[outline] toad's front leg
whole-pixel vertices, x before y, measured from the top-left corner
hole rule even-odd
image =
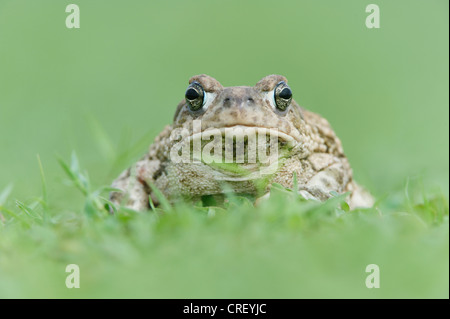
[[[303,185],[299,185],[299,193],[303,195],[306,199],[312,198],[317,199],[322,201],[326,200],[332,196],[332,192],[342,193],[345,192],[346,185],[349,181],[349,177],[346,173],[341,163],[335,163],[321,170],[312,176],[312,177],[307,183]]]
[[[372,196],[364,189],[353,181],[350,170],[346,168],[346,162],[340,163],[338,162],[327,167],[314,174],[312,178],[304,185],[299,185],[299,192],[305,199],[314,199],[324,201],[331,197],[333,192],[339,193],[340,194],[348,192],[351,194],[346,198],[351,210],[358,207],[371,207],[374,203]]]
[[[345,161],[340,161],[340,159],[332,156],[328,156],[328,160],[319,165],[313,162],[309,159],[298,159],[292,158],[287,162],[285,166],[275,177],[272,181],[280,184],[285,187],[292,189],[293,185],[294,173],[296,173],[298,182],[297,191],[300,195],[306,199],[311,199],[319,201],[324,201],[331,197],[333,192],[341,193],[345,192],[345,188],[351,177],[348,172]],[[268,193],[257,199],[258,203],[270,197],[270,193]]]
[[[145,158],[126,170],[112,183],[112,187],[122,191],[112,192],[110,196],[112,203],[123,206],[138,211],[144,211],[150,209],[149,201],[149,197],[151,194],[150,184],[153,183],[153,178],[160,165],[159,160],[150,160]]]

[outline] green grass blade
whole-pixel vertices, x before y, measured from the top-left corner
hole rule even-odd
[[[35,210],[24,203],[18,200],[16,200],[16,206],[27,215],[32,218],[41,220],[43,219]]]
[[[167,212],[171,212],[173,211],[173,207],[172,206],[167,199],[157,187],[152,183],[149,184],[154,194],[158,200],[160,204],[162,209]]]
[[[65,161],[58,157],[57,160],[60,165],[69,178],[78,189],[82,192],[84,196],[88,196],[88,190],[85,184],[80,179],[80,175],[76,157],[73,154],[72,161],[70,168],[69,166]]]
[[[14,185],[10,184],[9,185],[5,187],[5,188],[0,194],[0,206],[3,206],[6,202],[6,201],[10,194],[13,188],[13,186]]]

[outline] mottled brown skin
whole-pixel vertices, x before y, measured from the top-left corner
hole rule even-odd
[[[214,94],[214,98],[206,109],[194,114],[184,99],[179,104],[175,112],[173,124],[168,126],[157,136],[148,153],[137,163],[125,171],[114,181],[112,186],[124,192],[112,192],[111,199],[114,204],[121,204],[138,211],[148,210],[149,206],[149,195],[157,206],[158,202],[149,185],[154,185],[171,201],[181,196],[199,200],[203,195],[215,195],[223,193],[222,181],[227,179],[226,174],[219,174],[215,169],[204,163],[173,163],[170,158],[170,148],[178,141],[170,138],[171,133],[178,132],[181,138],[188,138],[193,132],[193,120],[201,120],[201,129],[232,127],[256,127],[276,129],[295,139],[295,146],[274,174],[269,176],[263,189],[268,195],[271,183],[275,182],[289,188],[293,188],[293,173],[297,175],[299,193],[306,198],[325,200],[331,196],[330,192],[344,193],[351,192],[347,200],[351,208],[372,206],[373,200],[370,195],[353,181],[351,169],[340,142],[326,119],[302,108],[293,100],[285,113],[279,112],[274,106],[270,93],[280,81],[288,82],[282,75],[270,75],[262,79],[253,87],[240,86],[236,87],[224,87],[215,79],[206,75],[198,75],[191,78],[189,83],[196,81],[201,84],[205,92]],[[253,180],[234,181],[230,178],[228,184],[234,192],[261,195]]]

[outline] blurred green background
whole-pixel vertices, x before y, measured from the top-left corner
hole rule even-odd
[[[297,100],[301,105],[326,117],[341,138],[358,180],[379,196],[405,183],[406,177],[421,175],[425,180],[447,192],[449,179],[448,36],[448,1],[377,1],[381,12],[381,29],[366,29],[365,1],[126,1],[76,1],[81,10],[81,29],[66,29],[65,24],[67,2],[61,1],[0,1],[0,189],[13,181],[15,197],[34,196],[40,184],[36,154],[40,154],[48,178],[51,196],[62,196],[68,201],[66,191],[55,182],[62,173],[55,159],[55,153],[67,158],[74,149],[95,183],[107,183],[129,164],[144,153],[155,135],[171,120],[177,104],[182,98],[190,76],[206,72],[226,86],[253,85],[265,75],[276,73],[287,77]],[[137,143],[129,158],[115,166],[113,159]]]
[[[365,7],[372,1],[137,1],[75,0],[81,11],[81,29],[67,29],[65,7],[71,2],[47,0],[34,1],[0,0],[0,189],[13,182],[13,198],[29,198],[41,193],[41,183],[36,155],[40,155],[46,176],[50,203],[62,209],[84,205],[77,193],[60,185],[66,179],[56,160],[56,154],[66,159],[75,150],[94,185],[109,184],[116,175],[144,153],[158,132],[169,123],[192,75],[206,73],[218,79],[224,86],[253,85],[264,76],[274,73],[286,76],[298,103],[328,119],[342,141],[357,180],[379,197],[403,187],[408,178],[421,177],[427,188],[440,188],[448,195],[449,180],[448,1],[376,1],[381,10],[381,29],[367,29]]]

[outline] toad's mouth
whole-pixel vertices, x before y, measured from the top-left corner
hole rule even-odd
[[[295,138],[287,134],[276,129],[270,128],[235,125],[236,126],[217,128],[209,128],[200,132],[192,134],[186,139],[189,144],[190,159],[195,163],[202,163],[207,165],[216,172],[216,178],[224,180],[242,180],[255,179],[265,175],[274,173],[278,168],[285,158],[289,156],[298,144]]]

